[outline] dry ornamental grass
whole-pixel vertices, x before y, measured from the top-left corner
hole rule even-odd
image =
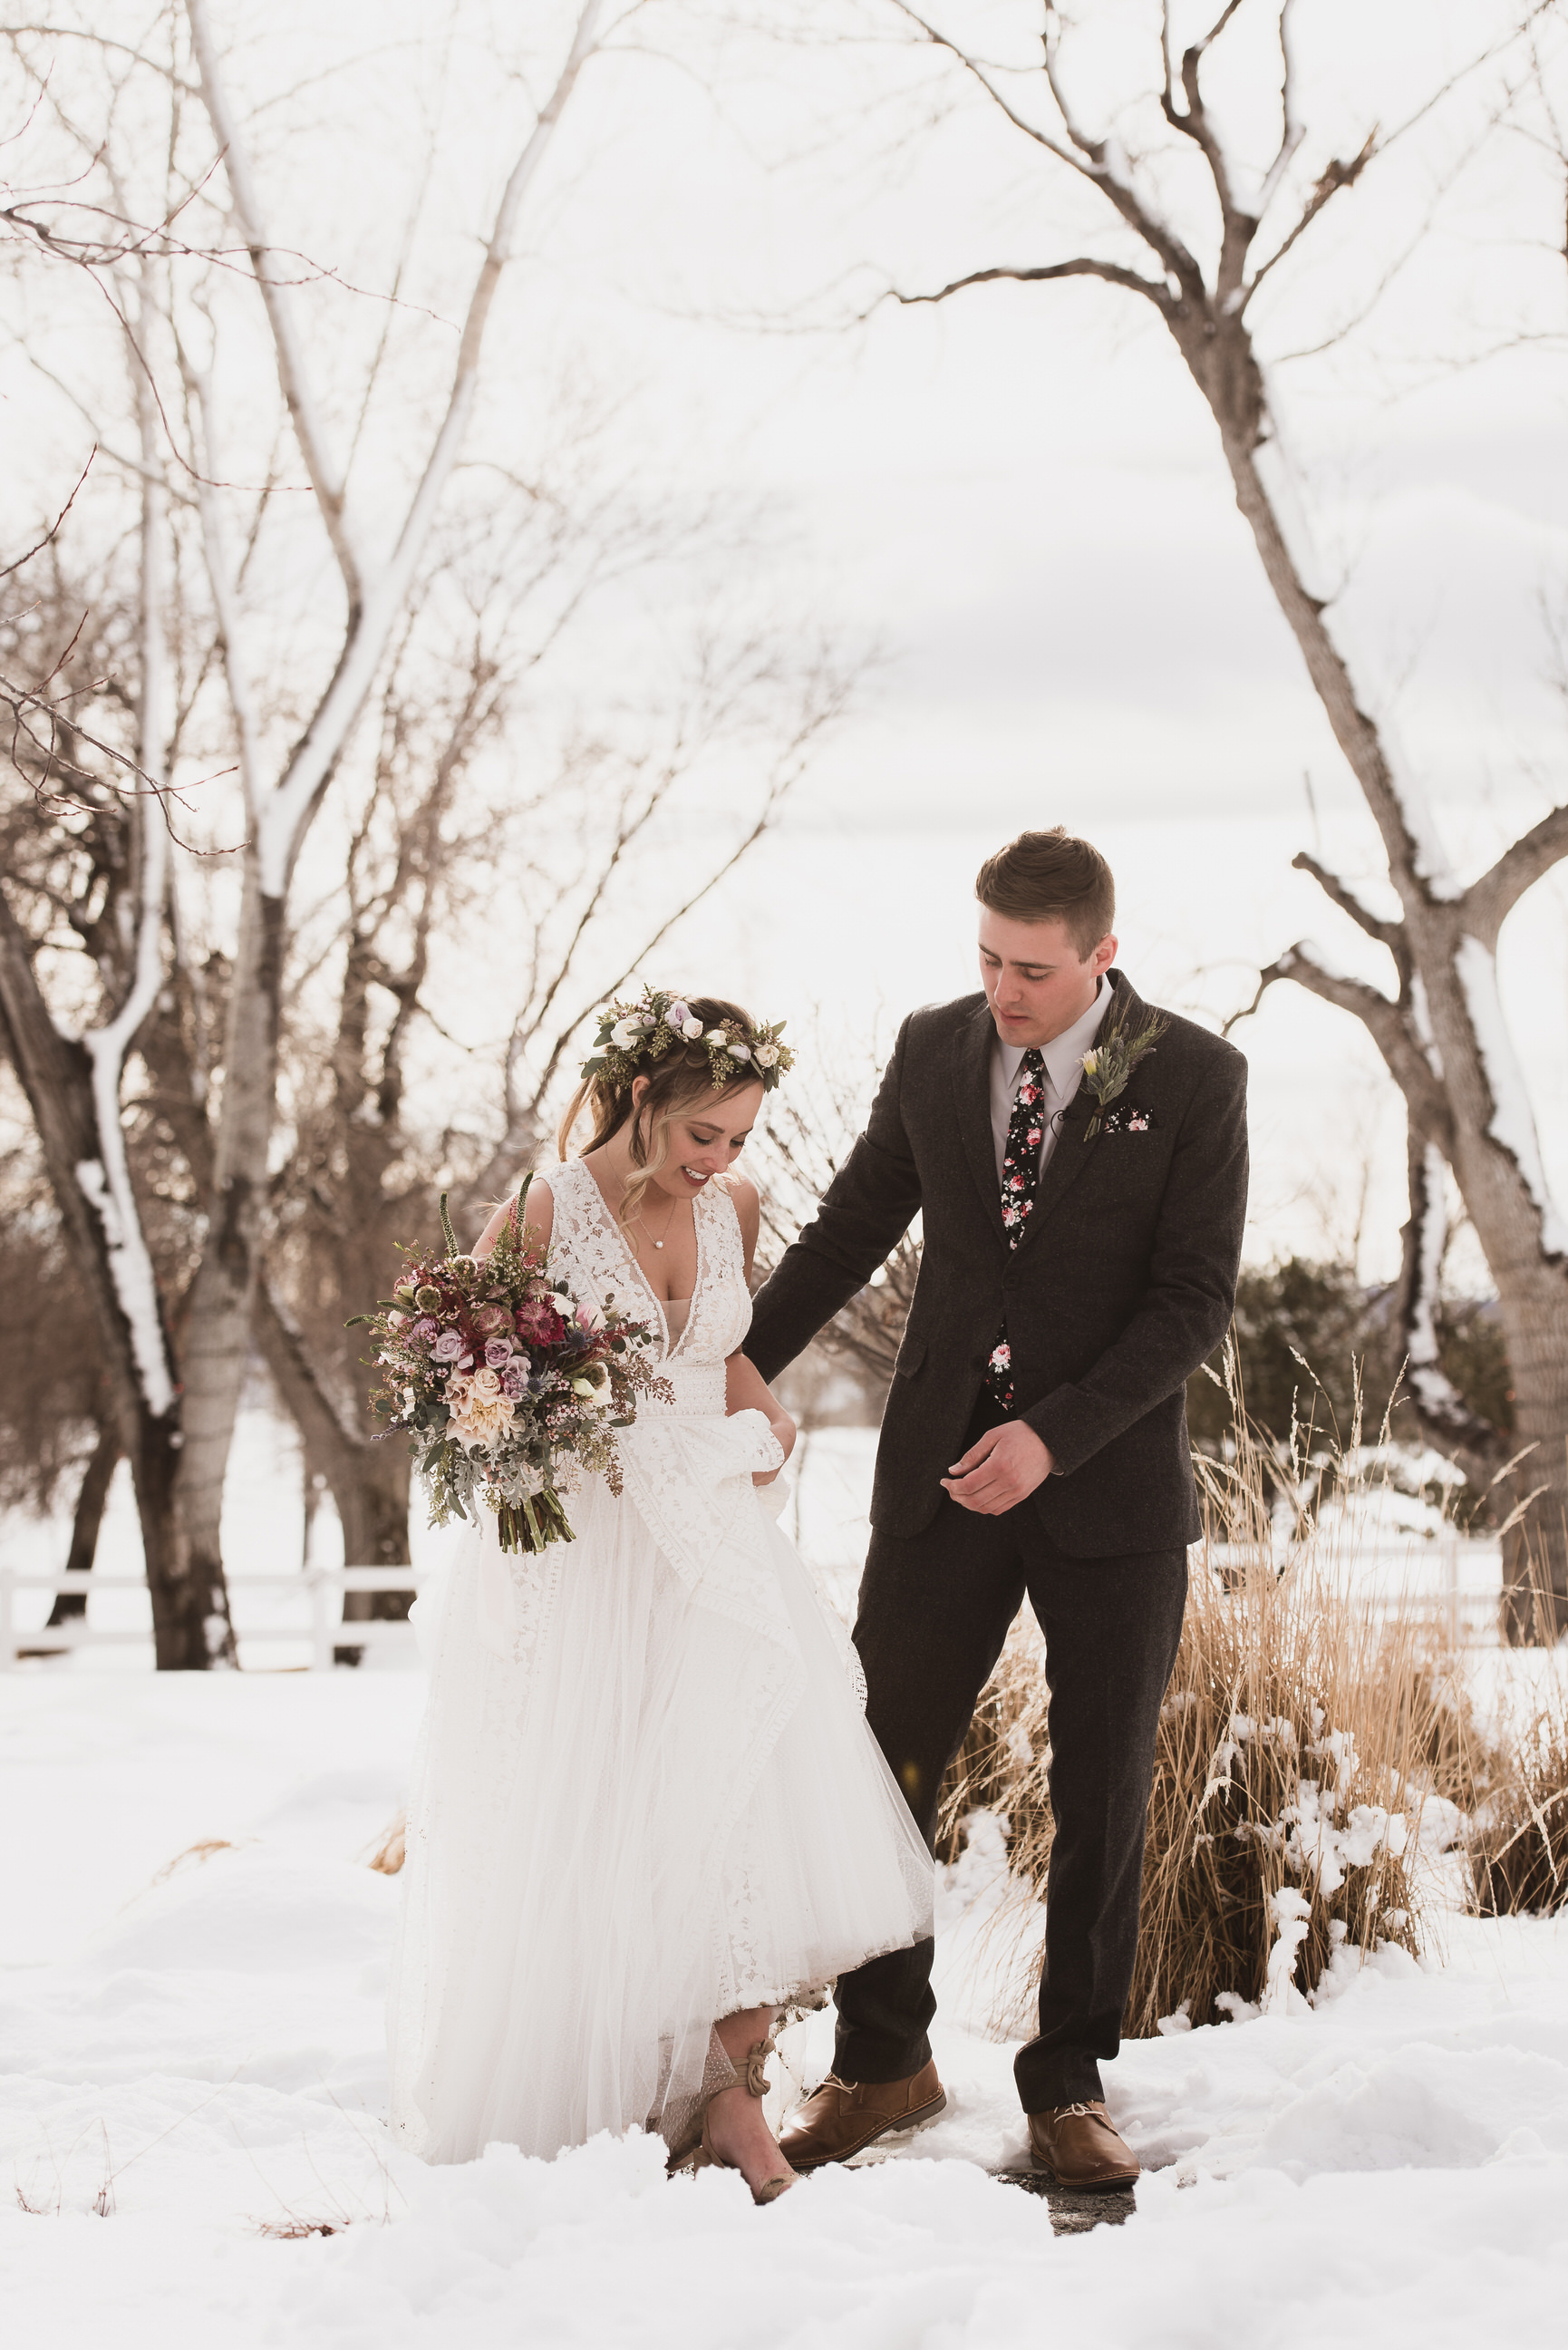
[[[1511,1739],[1506,1759],[1500,1762],[1493,1792],[1480,1808],[1469,1848],[1476,1904],[1481,1914],[1553,1913],[1568,1905],[1568,1686],[1559,1678],[1538,1700],[1529,1721]]]
[[[1195,1558],[1179,1654],[1159,1721],[1144,1867],[1140,1944],[1124,2030],[1147,2037],[1165,2020],[1203,2024],[1314,1993],[1336,1958],[1386,1944],[1418,1950],[1419,1907],[1415,1877],[1420,1805],[1433,1793],[1470,1808],[1483,1745],[1457,1678],[1434,1660],[1428,1625],[1419,1614],[1355,1594],[1359,1428],[1302,1475],[1313,1432],[1294,1428],[1284,1459],[1250,1430],[1234,1392],[1237,1436],[1225,1464],[1205,1464],[1207,1535]],[[1016,1625],[946,1785],[938,1857],[955,1859],[966,1815],[981,1807],[1006,1818],[1011,1887],[990,1928],[1000,1991],[993,2019],[1000,2029],[1026,2030],[1050,1856],[1048,1704],[1042,1639],[1031,1618]],[[1568,1801],[1559,1815],[1568,1861]]]

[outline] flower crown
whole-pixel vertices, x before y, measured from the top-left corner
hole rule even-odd
[[[657,1062],[671,1048],[700,1045],[707,1051],[714,1092],[722,1092],[750,1076],[761,1080],[765,1091],[775,1087],[794,1059],[792,1049],[779,1041],[786,1023],[749,1027],[732,1018],[707,1029],[683,999],[664,990],[653,989],[633,1003],[616,1002],[600,1011],[593,1051],[581,1066],[584,1079],[603,1076],[618,1089],[629,1084],[641,1068]]]

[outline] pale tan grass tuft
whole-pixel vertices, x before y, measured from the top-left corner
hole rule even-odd
[[[1568,1906],[1568,1686],[1558,1677],[1546,1687],[1527,1723],[1513,1734],[1491,1795],[1481,1810],[1469,1845],[1477,1908],[1484,1915],[1556,1912]]]
[[[200,1840],[183,1850],[162,1867],[151,1881],[152,1885],[161,1884],[188,1864],[202,1865],[219,1852],[234,1849],[232,1840],[213,1837]]]
[[[400,1873],[404,1866],[406,1855],[406,1814],[400,1813],[387,1828],[368,1864],[372,1870],[390,1876]]]

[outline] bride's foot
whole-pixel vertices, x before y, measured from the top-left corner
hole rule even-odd
[[[710,2155],[722,2164],[740,2170],[758,2203],[771,2201],[797,2181],[798,2174],[792,2169],[766,2123],[762,2104],[747,2089],[743,2082],[712,2098],[706,2113],[704,2137]]]

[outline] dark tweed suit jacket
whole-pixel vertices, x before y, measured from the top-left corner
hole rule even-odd
[[[1174,1014],[1155,1051],[1143,1058],[1098,1136],[1085,1139],[1096,1103],[1085,1086],[1065,1115],[1021,1247],[1010,1253],[1002,1223],[989,1106],[992,1024],[983,994],[914,1012],[903,1024],[864,1134],[808,1223],[758,1295],[746,1352],[766,1378],[776,1375],[870,1276],[919,1211],[923,1220],[923,1262],[882,1426],[872,1506],[874,1526],[894,1536],[919,1534],[943,1499],[938,1481],[961,1451],[1004,1312],[1012,1348],[1018,1412],[1051,1449],[1057,1471],[1031,1497],[1048,1540],[1066,1555],[1091,1557],[1179,1547],[1199,1533],[1185,1416],[1185,1380],[1223,1337],[1232,1310],[1247,1194],[1246,1062],[1231,1045]],[[1116,1014],[1135,1035],[1148,1013],[1124,975],[1113,971]]]

